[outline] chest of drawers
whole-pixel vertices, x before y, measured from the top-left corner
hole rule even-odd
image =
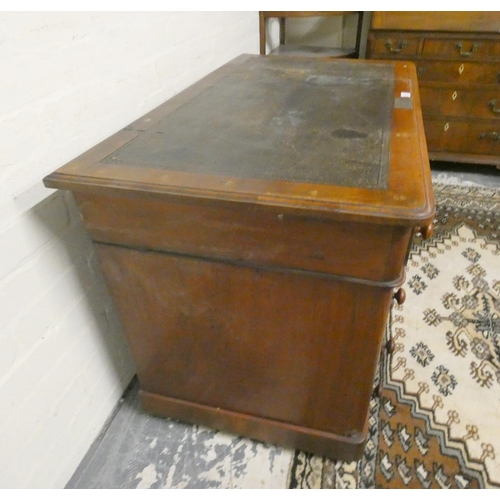
[[[394,59],[415,61],[417,70],[427,144],[431,160],[453,161],[500,166],[500,12],[374,12],[368,39],[367,54],[368,59]]]

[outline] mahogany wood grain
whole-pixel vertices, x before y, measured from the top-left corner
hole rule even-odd
[[[500,110],[497,110],[496,105],[500,106],[500,98],[499,85],[484,85],[477,89],[471,90],[459,84],[453,87],[432,85],[421,83],[420,88],[423,114],[425,118],[430,118],[434,115],[438,116],[446,115],[452,117],[462,117],[467,118],[472,117],[488,119],[500,118]]]
[[[427,143],[430,151],[436,152],[440,151],[453,152],[458,152],[464,140],[467,136],[469,124],[467,121],[450,121],[446,116],[445,118],[431,119],[426,119],[425,127],[427,138]]]
[[[94,242],[109,290],[114,300],[136,364],[144,407],[155,413],[349,461],[360,457],[366,437],[369,402],[394,289],[404,280],[404,267],[415,232],[433,221],[435,208],[415,66],[403,60],[388,64],[362,61],[328,61],[305,58],[271,58],[242,55],[45,178],[45,186],[72,190],[87,230]],[[308,127],[332,134],[330,118],[323,124],[314,118],[325,110],[309,110],[307,123],[289,120],[285,142],[270,128],[266,138],[268,169],[275,169],[276,178],[220,173],[219,148],[208,172],[181,171],[169,167],[170,157],[162,157],[158,168],[148,162],[153,147],[166,142],[162,129],[189,107],[198,111],[204,92],[211,92],[218,104],[227,97],[227,80],[242,84],[248,93],[261,96],[256,105],[265,112],[276,103],[272,92],[283,92],[282,87],[259,94],[264,76],[279,74],[285,87],[300,76],[299,94],[309,95],[313,85],[333,86],[362,65],[377,65],[389,73],[389,135],[386,180],[372,188],[348,183],[291,181],[285,174],[294,166],[282,161],[287,148],[298,147],[297,129],[309,133]],[[239,134],[235,143],[261,147],[265,120],[252,108],[234,116]],[[339,158],[359,146],[357,135],[335,142],[329,139],[323,156],[312,167],[327,174],[342,167]],[[193,113],[182,139],[191,149],[204,146],[192,140],[193,120],[208,120],[207,114]],[[137,148],[146,141],[144,166],[125,161],[123,151]],[[296,94],[277,111],[283,116],[297,108]],[[204,124],[221,132],[227,129],[227,119]],[[307,147],[320,147],[313,134]],[[343,67],[340,78],[329,75]],[[246,158],[236,154],[237,164]]]
[[[269,209],[265,207],[249,207],[236,204],[221,207],[217,204],[179,203],[142,199],[81,193],[74,193],[87,230],[95,241],[118,244],[136,248],[155,249],[181,254],[235,261],[255,265],[297,269],[328,273],[346,277],[375,281],[396,286],[401,283],[405,254],[411,238],[411,228],[403,226],[387,226],[345,221],[323,220],[320,215],[290,215],[283,211]],[[149,220],[155,220],[155,225],[148,224]]]
[[[424,118],[434,115],[461,116],[468,116],[468,108],[470,107],[466,98],[466,91],[460,86],[451,87],[447,85],[438,87],[422,83],[420,86],[420,92],[422,104],[422,110]]]
[[[194,196],[202,202],[208,199],[274,207],[289,213],[302,214],[309,209],[321,214],[322,218],[341,220],[365,221],[385,225],[413,225],[433,218],[434,202],[421,110],[416,73],[414,64],[401,61],[394,61],[395,82],[394,97],[399,97],[402,92],[411,94],[413,105],[411,109],[394,108],[393,112],[390,151],[391,162],[387,190],[352,188],[327,184],[246,178],[224,175],[195,174],[152,168],[145,165],[118,164],[102,163],[106,158],[150,129],[205,90],[215,85],[239,66],[258,56],[241,56],[224,66],[130,125],[46,177],[43,183],[48,187],[99,194],[128,195],[140,197],[177,200]],[[341,61],[316,61],[316,64],[337,64]],[[349,64],[367,64],[367,61],[349,60]],[[294,58],[287,59],[292,65]]]
[[[361,436],[348,437],[302,427],[284,422],[234,412],[221,408],[215,408],[197,403],[162,396],[140,390],[140,397],[145,409],[154,414],[161,416],[168,415],[177,420],[205,426],[252,438],[261,442],[278,444],[293,450],[297,449],[311,452],[321,456],[337,457],[338,460],[353,461],[361,458],[366,443],[367,430],[363,432]],[[366,420],[366,430],[369,424]]]
[[[318,430],[356,438],[362,437],[388,311],[393,297],[393,287],[372,287],[301,272],[273,271],[162,253],[138,251],[108,245],[96,244],[101,264],[131,346],[142,388],[151,393]]]
[[[463,83],[494,84],[498,84],[499,66],[486,63],[454,61],[446,61],[422,60],[417,63],[417,71],[418,77],[421,82],[435,81],[453,83],[457,84]]]
[[[447,119],[430,117],[426,119],[425,127],[429,137],[428,141],[429,147],[432,151],[438,152],[459,153],[473,153],[479,155],[489,155],[488,163],[493,163],[500,153],[500,142],[497,138],[500,134],[500,120],[478,121],[473,121],[469,119],[452,119],[451,117]]]

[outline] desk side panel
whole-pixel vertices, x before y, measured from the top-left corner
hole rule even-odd
[[[102,244],[96,244],[106,280],[113,296],[134,357],[142,390],[149,393],[251,416],[287,423],[360,441],[363,437],[373,383],[392,295],[393,288],[373,287],[297,272],[263,270],[160,253],[139,251]]]

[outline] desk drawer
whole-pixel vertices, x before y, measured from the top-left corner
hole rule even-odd
[[[225,205],[212,205],[205,202],[178,203],[140,198],[132,198],[75,193],[87,229],[94,241],[141,249],[155,250],[190,256],[195,256],[257,266],[276,267],[327,273],[359,279],[387,281],[399,280],[413,229],[408,227],[388,226],[363,223],[334,221],[289,215],[280,212],[278,208],[271,210],[241,204]]]

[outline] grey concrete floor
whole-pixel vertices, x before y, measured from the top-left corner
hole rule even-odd
[[[67,489],[227,489],[286,488],[288,475],[294,451],[201,427],[149,415],[143,409],[138,397],[138,384],[135,377],[116,410],[66,486]]]
[[[294,450],[286,450],[201,428],[150,416],[143,412],[137,399],[137,383],[135,379],[130,388],[85,457],[68,484],[67,488],[214,488],[242,487],[253,488],[257,487],[286,488],[287,468]],[[477,187],[500,188],[500,171],[493,166],[485,166],[432,162],[431,167],[434,182]]]

